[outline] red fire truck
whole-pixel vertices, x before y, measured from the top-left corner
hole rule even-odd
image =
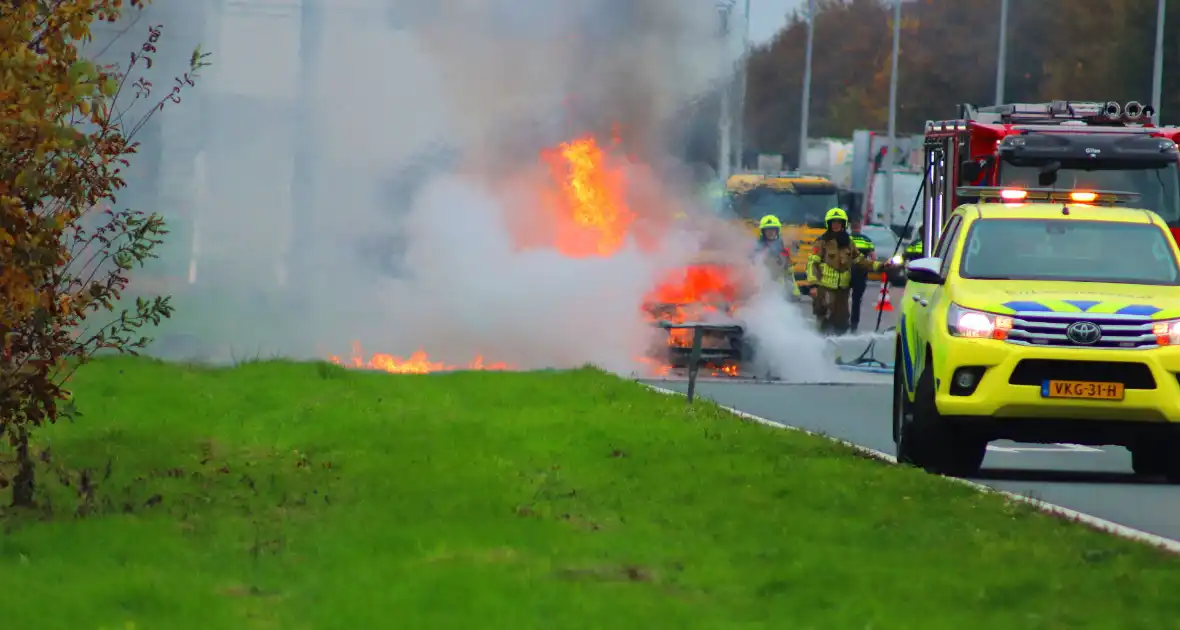
[[[925,173],[921,229],[917,235],[923,243],[936,243],[947,216],[960,205],[978,200],[960,195],[959,186],[1008,186],[1019,188],[1097,189],[1139,193],[1135,206],[1155,211],[1168,223],[1175,238],[1180,239],[1180,128],[1154,126],[1150,121],[1153,110],[1134,101],[1121,105],[1117,103],[1055,101],[1041,104],[1012,104],[984,107],[960,105],[959,119],[927,122],[925,136]]]

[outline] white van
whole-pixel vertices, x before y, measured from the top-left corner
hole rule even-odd
[[[910,171],[895,170],[893,174],[894,199],[890,210],[886,198],[886,174],[883,170],[875,173],[871,185],[871,200],[866,211],[866,216],[870,218],[868,222],[890,226],[896,231],[900,231],[905,225],[916,197],[921,189],[923,177],[921,173]],[[920,199],[919,206],[914,211],[914,215],[910,222],[911,234],[913,227],[923,217]]]

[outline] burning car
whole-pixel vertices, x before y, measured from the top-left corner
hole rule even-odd
[[[693,328],[676,328],[678,324],[701,323],[717,326],[702,330],[700,362],[704,366],[729,375],[737,375],[740,363],[751,359],[752,351],[744,337],[744,331],[736,316],[743,300],[749,295],[751,283],[750,271],[720,252],[704,252],[686,267],[669,272],[647,297],[643,306],[644,314],[652,324],[667,330],[667,337],[651,350],[652,359],[666,361],[670,368],[683,368],[689,366],[694,338]]]

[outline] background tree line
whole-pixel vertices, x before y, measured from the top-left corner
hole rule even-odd
[[[1151,102],[1157,0],[1020,0],[1009,3],[1005,102],[1042,102],[1054,99]],[[926,120],[954,118],[959,102],[990,106],[994,99],[1001,1],[997,0],[923,0],[903,5],[900,46],[897,122],[898,133],[920,133]],[[811,137],[850,137],[853,129],[887,129],[892,39],[892,9],[889,0],[818,0],[815,24],[809,131]],[[797,163],[807,27],[804,15],[796,12],[772,42],[752,52],[748,73],[749,90],[744,123],[747,162],[760,152],[784,154],[788,163]],[[1161,117],[1162,124],[1180,124],[1180,63],[1180,0],[1168,0]],[[716,98],[700,106],[689,151],[692,158],[716,163]]]

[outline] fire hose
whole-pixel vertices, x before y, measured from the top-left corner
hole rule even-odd
[[[881,327],[883,312],[880,307],[889,288],[889,275],[884,273],[882,294],[878,299],[877,319],[874,329],[874,337],[870,339],[864,351],[854,360],[845,363],[838,355],[835,362],[841,369],[865,372],[886,374],[893,373],[894,365],[888,365],[875,357],[876,334],[882,332]],[[923,194],[926,184],[926,178],[923,178],[913,202],[902,231],[902,235],[908,233],[914,214]],[[899,237],[892,253],[888,260],[896,259],[903,243]],[[895,330],[897,326],[889,326],[884,332]]]

